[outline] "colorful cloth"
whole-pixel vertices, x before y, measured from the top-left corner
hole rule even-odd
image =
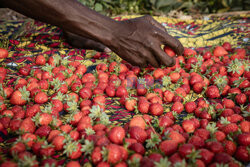
[[[2,66],[8,67],[11,71],[10,75],[8,75],[8,84],[11,84],[17,76],[17,68],[27,64],[34,65],[34,57],[40,54],[44,55],[48,57],[54,54],[58,54],[64,57],[68,56],[69,59],[82,60],[88,68],[88,72],[94,69],[96,64],[107,61],[106,60],[107,55],[103,54],[102,55],[101,59],[93,59],[93,51],[86,51],[82,49],[74,49],[67,44],[64,39],[60,28],[53,26],[29,19],[22,21],[0,21],[0,43],[8,46],[9,56],[6,60],[0,60]],[[198,49],[201,48],[206,48],[221,44],[225,42],[230,42],[235,47],[249,47],[249,32],[250,22],[249,15],[241,15],[239,16],[235,16],[219,18],[208,18],[205,20],[182,20],[165,17],[153,17],[165,26],[169,34],[179,39],[184,46]],[[107,100],[107,112],[110,116],[111,121],[123,123],[133,116],[133,113],[127,112],[123,107],[119,105],[118,100],[115,98]],[[134,18],[139,16],[124,16],[114,18],[118,20]]]

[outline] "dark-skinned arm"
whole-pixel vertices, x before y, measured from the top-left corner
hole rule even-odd
[[[120,57],[134,65],[143,66],[150,64],[156,67],[162,65],[171,66],[175,64],[174,58],[169,57],[161,48],[161,45],[169,45],[179,56],[183,51],[183,47],[179,41],[168,34],[163,26],[156,21],[151,16],[146,16],[134,19],[123,21],[115,21],[108,17],[102,15],[86,7],[75,0],[0,0],[1,4],[18,12],[34,19],[60,27],[64,30],[83,37],[88,38],[101,43],[109,48],[120,56]]]

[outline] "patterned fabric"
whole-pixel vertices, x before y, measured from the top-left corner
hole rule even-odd
[[[82,49],[75,49],[69,46],[65,41],[61,30],[57,27],[28,19],[23,21],[0,21],[0,43],[8,45],[9,57],[4,60],[0,60],[2,66],[6,66],[11,72],[7,79],[8,84],[12,84],[18,76],[17,71],[18,68],[27,64],[34,65],[34,59],[37,55],[42,54],[48,57],[54,54],[58,54],[69,59],[83,61],[88,68],[88,73],[95,69],[95,65],[101,62],[106,62],[108,55],[102,54],[101,59],[94,59],[93,56],[95,52],[93,51],[86,51]],[[234,46],[238,46],[249,47],[249,28],[250,24],[249,15],[241,15],[243,16],[216,18],[208,18],[205,20],[181,20],[165,17],[155,17],[155,19],[164,25],[169,33],[171,35],[179,39],[185,47],[190,47],[203,50],[202,49],[214,46],[222,43],[228,41]],[[115,99],[108,99],[106,105],[107,112],[110,116],[111,121],[119,123],[124,123],[135,114],[126,111],[126,110],[118,104],[118,99],[114,98]],[[139,16],[124,16],[115,18],[117,20],[134,18]]]

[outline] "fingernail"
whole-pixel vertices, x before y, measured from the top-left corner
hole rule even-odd
[[[113,52],[107,47],[105,47],[104,52],[108,53],[111,52]]]

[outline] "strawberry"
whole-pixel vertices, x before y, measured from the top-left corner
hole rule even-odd
[[[185,48],[184,51],[183,55],[185,56],[183,57],[189,57],[194,56],[198,53],[194,50],[189,48]]]
[[[135,109],[135,105],[136,107],[137,102],[135,98],[127,98],[127,100],[125,102],[125,108],[129,111],[134,111]]]
[[[48,101],[48,97],[46,93],[42,92],[40,92],[36,94],[34,98],[34,101],[38,104],[42,104],[47,102]]]
[[[219,98],[220,97],[220,93],[218,87],[214,85],[210,86],[209,86],[206,91],[206,96],[209,98]]]
[[[123,86],[119,86],[116,91],[116,96],[119,97],[125,96],[125,98],[128,94],[127,89]]]
[[[226,125],[222,128],[222,131],[226,134],[230,133],[231,131],[232,133],[238,131],[238,127],[237,124],[233,123],[230,123]]]
[[[185,111],[188,113],[193,113],[197,106],[195,102],[191,101],[189,103],[188,101],[185,105]]]
[[[19,73],[24,76],[28,76],[30,74],[31,68],[28,66],[23,66],[25,67],[21,67],[19,70]]]
[[[149,112],[149,108],[150,104],[147,100],[139,100],[137,106],[138,111],[144,114],[148,113]]]
[[[242,121],[240,124],[240,128],[243,133],[249,133],[250,131],[250,122],[248,121]]]
[[[213,153],[217,153],[224,152],[224,150],[223,146],[220,142],[214,141],[210,141],[206,143],[206,147],[210,149],[209,150],[213,152]]]
[[[155,79],[159,79],[163,77],[164,76],[164,72],[163,69],[159,68],[157,68],[153,73],[154,80]]]
[[[45,65],[46,61],[45,57],[42,55],[38,55],[35,60],[36,65],[41,65],[41,66]]]
[[[235,100],[237,104],[241,105],[246,103],[247,99],[247,96],[243,93],[239,93],[241,94],[237,94],[235,97]]]
[[[10,101],[11,104],[16,105],[22,105],[27,104],[25,103],[29,100],[30,92],[26,90],[26,87],[22,87],[24,88],[19,88],[19,89],[14,91],[11,96]]]
[[[226,153],[222,152],[224,153],[221,152],[216,154],[215,153],[214,160],[214,161],[220,164],[228,164],[233,161],[232,157]]]
[[[164,52],[171,57],[174,57],[176,54],[170,47],[166,46],[164,46]]]
[[[51,130],[52,129],[48,126],[46,125],[42,125],[44,126],[40,126],[37,130],[36,128],[35,134],[38,136],[42,138],[43,137],[47,137],[49,134]]]
[[[180,102],[176,102],[172,105],[171,110],[172,111],[176,111],[174,112],[181,113],[183,111],[184,107],[182,103]]]
[[[238,144],[242,145],[243,146],[249,146],[250,144],[250,134],[248,133],[242,133],[244,134],[239,134],[237,138],[238,142]]]
[[[163,111],[164,109],[162,105],[158,103],[154,103],[150,105],[149,108],[150,113],[155,116],[159,116],[163,114]]]
[[[144,130],[146,126],[146,124],[144,118],[141,116],[135,116],[130,120],[129,125],[130,129],[132,127],[137,126]]]
[[[174,121],[167,116],[161,116],[159,119],[159,126],[165,128],[165,127],[169,127],[173,125],[174,123]]]
[[[235,77],[239,77],[244,73],[245,69],[243,64],[237,59],[233,60],[228,66],[228,70],[226,71],[228,71],[230,76]]]
[[[171,133],[170,131],[168,135],[167,133],[168,138],[172,140],[173,140],[179,144],[179,143],[183,143],[187,140],[183,137],[183,135],[176,131],[171,131]]]
[[[200,158],[205,164],[209,164],[212,160],[214,156],[214,155],[215,154],[210,151],[206,149],[199,149],[201,158]]]
[[[0,48],[0,59],[3,59],[8,57],[8,51],[6,49],[2,48]]]
[[[228,140],[224,140],[226,141],[223,141],[224,149],[226,153],[232,156],[232,154],[233,156],[237,148],[236,144],[232,141]]]
[[[204,83],[202,82],[196,82],[193,86],[193,90],[194,92],[199,94],[200,93],[202,92],[204,87]]]
[[[191,137],[188,142],[189,143],[194,145],[196,149],[204,147],[205,145],[204,139],[203,139],[200,137],[196,135],[195,135]]]
[[[176,152],[178,148],[178,143],[174,140],[165,140],[161,142],[159,147],[162,152],[167,156],[169,156]]]
[[[230,51],[231,52],[232,51],[232,47],[230,43],[228,42],[224,42],[222,46],[226,51]]]
[[[190,144],[184,144],[180,146],[178,150],[179,153],[181,157],[186,158],[187,158],[187,154],[188,156],[191,152],[192,154],[192,152],[195,148],[194,145]]]
[[[81,144],[76,141],[72,142],[73,141],[71,141],[67,142],[64,146],[64,153],[66,153],[67,157],[71,159],[76,159],[80,157],[82,153],[81,150]]]
[[[138,142],[131,144],[128,148],[136,153],[143,155],[144,155],[145,151],[146,153],[144,146],[140,143],[136,143]]]
[[[63,150],[63,148],[65,144],[65,137],[62,135],[58,135],[54,137],[52,141],[52,143],[55,147],[56,152],[57,151],[59,151]]]
[[[80,163],[77,161],[69,161],[66,165],[66,167],[81,167]]]
[[[124,128],[120,127],[121,126],[117,126],[115,127],[114,127],[109,131],[108,136],[109,140],[114,143],[117,144],[122,144],[123,142],[124,137],[125,139],[125,132]]]
[[[108,145],[104,150],[103,148],[102,154],[104,159],[106,159],[108,163],[115,164],[121,160],[122,156],[119,146],[120,145],[113,144]]]
[[[195,130],[195,125],[193,121],[189,120],[184,120],[182,123],[182,127],[185,131],[189,133],[193,133]]]
[[[250,156],[249,151],[248,151],[246,146],[239,146],[236,151],[235,155],[236,159],[242,162],[250,162]]]
[[[29,116],[28,118],[24,119],[21,124],[19,130],[25,132],[34,133],[36,128],[35,124],[34,123]]]
[[[132,126],[131,128],[130,126],[129,132],[130,136],[132,139],[136,139],[138,142],[143,143],[144,143],[147,138],[147,134],[146,131],[141,128],[137,126]]]
[[[216,46],[213,52],[213,55],[217,57],[221,57],[226,55],[229,53],[221,46]]]
[[[231,109],[235,107],[235,102],[234,104],[233,100],[225,98],[224,98],[222,102],[222,105],[226,108],[230,108]]]
[[[164,99],[164,101],[169,103],[173,101],[174,95],[174,93],[168,90],[166,90],[166,92],[165,90],[163,94],[164,96],[163,101]]]
[[[92,97],[92,92],[90,88],[85,87],[81,89],[80,88],[79,95],[82,99],[88,99]]]

